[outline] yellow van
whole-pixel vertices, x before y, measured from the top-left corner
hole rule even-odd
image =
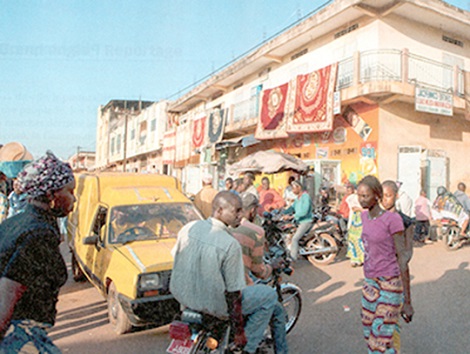
[[[169,291],[169,282],[173,259],[170,252],[175,243],[177,234],[181,227],[190,221],[200,219],[201,215],[186,196],[182,193],[180,183],[173,177],[161,175],[121,173],[76,174],[76,204],[68,219],[68,240],[72,255],[72,270],[74,279],[78,281],[87,278],[102,294],[108,301],[108,317],[116,333],[121,334],[128,332],[132,327],[151,324],[162,325],[171,322],[175,313],[179,311],[179,305]]]

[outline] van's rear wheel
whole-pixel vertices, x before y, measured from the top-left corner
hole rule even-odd
[[[113,329],[118,335],[130,332],[132,328],[132,324],[130,322],[119,301],[118,297],[118,293],[114,284],[115,283],[111,283],[109,287],[108,294],[108,317],[111,325]]]
[[[82,282],[86,280],[85,276],[80,267],[72,251],[71,260],[71,267],[73,278],[74,281],[78,282]]]

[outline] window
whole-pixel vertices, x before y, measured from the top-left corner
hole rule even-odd
[[[454,38],[448,37],[450,36],[443,35],[442,38],[443,41],[447,42],[452,44],[463,48],[464,46],[463,42]]]
[[[150,129],[151,131],[155,131],[156,129],[156,119],[152,119],[154,120],[151,120],[151,125]]]
[[[100,206],[95,217],[94,224],[93,222],[92,234],[98,236],[100,241],[103,242],[105,238],[105,233],[106,229],[102,227],[104,227],[106,222],[107,212],[107,208]]]
[[[131,132],[130,136],[130,140],[134,140],[135,138],[135,129],[132,129]]]
[[[298,52],[291,56],[291,59],[292,61],[306,54],[307,54],[308,50],[307,48],[304,49]]]
[[[115,154],[114,153],[115,145],[115,139],[114,136],[111,140],[111,148],[110,146],[111,155]]]
[[[334,34],[334,38],[336,39],[345,35],[357,29],[358,28],[358,24],[353,24],[355,25],[349,26],[349,27]]]
[[[121,135],[119,134],[117,138],[116,145],[116,150],[118,151],[116,151],[119,155],[121,147]]]
[[[172,238],[176,238],[178,233],[183,226],[191,221],[200,219],[199,214],[191,203],[153,203],[151,204],[141,204],[135,205],[119,206],[112,208],[110,213],[109,240],[110,243],[120,243],[124,244],[129,242]]]

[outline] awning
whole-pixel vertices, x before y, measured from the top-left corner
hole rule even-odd
[[[227,147],[231,147],[238,146],[247,147],[253,145],[254,145],[260,142],[260,140],[257,140],[254,136],[254,134],[251,134],[247,135],[230,139],[227,139],[217,143],[216,144],[215,146],[216,150],[220,150]]]

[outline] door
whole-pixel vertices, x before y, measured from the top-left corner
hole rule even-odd
[[[429,170],[428,181],[429,185],[428,198],[432,201],[434,201],[437,195],[437,188],[440,186],[448,187],[448,170],[447,159],[445,151],[439,150],[427,150],[428,172]]]
[[[321,187],[326,186],[332,188],[333,186],[341,184],[341,161],[335,160],[312,160],[308,161],[304,161],[307,165],[314,166],[314,171],[310,172],[309,173],[308,181],[305,181],[307,189],[312,198],[312,200],[316,200],[316,196],[317,196]]]
[[[422,149],[420,146],[399,146],[398,161],[398,167],[397,180],[403,183],[401,187],[411,198],[414,202],[419,195],[421,188],[421,171]]]

